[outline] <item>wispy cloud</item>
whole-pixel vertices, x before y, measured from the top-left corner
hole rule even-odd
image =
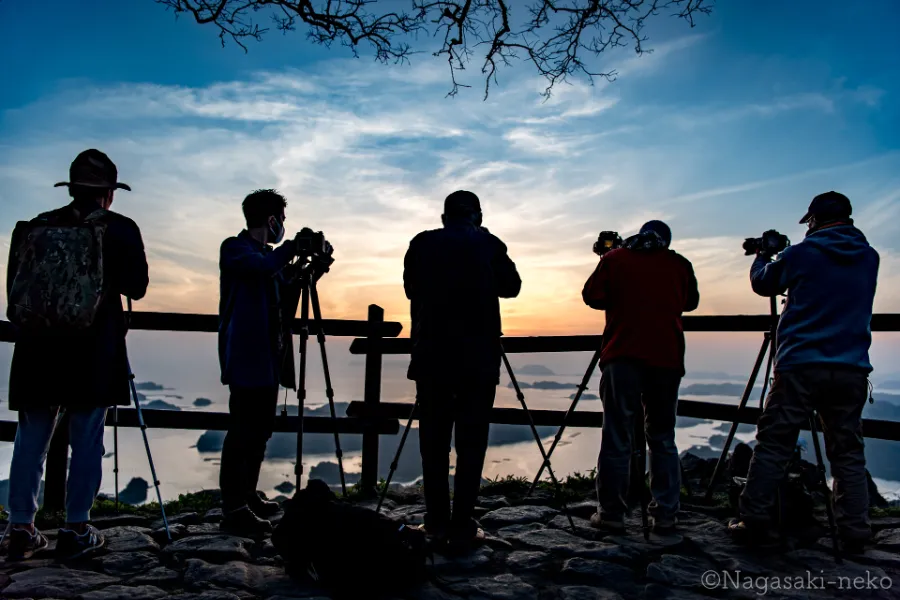
[[[844,172],[849,183],[878,180],[886,191],[900,162],[896,155],[790,173],[791,165],[748,163],[733,184],[711,183],[704,160],[732,144],[726,118],[715,131],[682,137],[639,115],[650,106],[647,98],[630,96],[623,74],[659,65],[705,39],[694,35],[624,66],[618,87],[569,85],[544,103],[532,78],[511,81],[485,102],[475,96],[444,99],[446,72],[438,66],[391,70],[338,61],[304,71],[266,72],[247,79],[194,87],[135,84],[90,87],[84,84],[3,115],[29,134],[0,136],[0,230],[11,231],[14,221],[66,202],[64,191],[49,187],[64,177],[71,158],[86,146],[100,147],[118,163],[120,176],[136,190],[117,194],[114,208],[134,218],[141,226],[151,263],[151,290],[140,309],[209,312],[217,310],[218,244],[244,227],[239,204],[245,194],[259,187],[276,187],[288,196],[288,230],[308,225],[324,231],[336,247],[337,264],[321,284],[325,316],[360,318],[371,301],[385,306],[388,317],[408,322],[408,305],[401,287],[402,261],[409,240],[422,229],[439,227],[443,198],[454,189],[471,189],[481,196],[487,226],[506,241],[525,281],[520,299],[503,303],[506,333],[579,332],[602,325],[602,319],[580,302],[580,287],[597,262],[590,247],[600,229],[616,229],[626,236],[652,217],[672,223],[676,246],[695,264],[702,288],[701,312],[760,312],[758,299],[749,293],[739,237],[721,233],[722,221],[696,214],[697,205],[765,189],[777,196],[795,181]],[[825,113],[828,105],[812,92],[784,104],[741,109],[745,113],[774,118],[803,109]],[[857,205],[861,215],[896,210],[897,197],[888,192]],[[713,105],[696,109],[697,114],[716,112]]]
[[[820,168],[807,170],[778,177],[707,189],[678,196],[666,200],[666,204],[690,203],[701,200],[705,200],[773,187],[782,184],[815,177],[830,173],[862,167],[878,162],[897,157],[896,153],[888,153],[874,156],[860,161]]]

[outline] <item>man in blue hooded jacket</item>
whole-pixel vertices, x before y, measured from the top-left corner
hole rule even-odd
[[[822,419],[826,450],[834,480],[833,494],[838,527],[846,551],[859,552],[871,535],[861,413],[868,395],[868,375],[872,370],[868,354],[871,343],[871,319],[880,257],[850,218],[852,210],[848,197],[833,191],[816,196],[800,223],[809,226],[804,241],[785,249],[775,261],[765,249],[761,249],[751,267],[751,287],[758,295],[770,297],[788,292],[788,300],[778,325],[773,385],[758,424],[757,439],[745,489],[740,497],[739,518],[728,526],[736,541],[765,545],[776,541],[777,536],[771,525],[776,493],[798,438],[800,428],[815,408]]]

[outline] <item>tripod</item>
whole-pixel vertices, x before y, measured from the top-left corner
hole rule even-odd
[[[515,389],[517,397],[523,408],[527,417],[530,428],[543,458],[542,467],[546,466],[549,475],[554,485],[562,503],[563,509],[574,534],[577,534],[576,528],[564,498],[563,490],[550,465],[549,457],[545,449],[530,412],[525,402],[524,396],[517,381],[507,356],[501,342],[500,346],[501,356]]]
[[[147,427],[144,421],[143,416],[134,381],[134,375],[126,358],[130,386],[140,427],[157,496],[168,541],[172,541],[170,530],[163,503],[160,490],[160,483],[156,473],[154,464],[151,453],[148,439],[146,431]],[[114,439],[117,444],[117,436],[114,422]],[[118,509],[118,485],[116,491],[116,504]],[[115,447],[115,455],[118,456],[118,449]],[[114,418],[116,418],[116,414],[114,410]],[[119,468],[116,463],[116,470]]]
[[[581,398],[583,393],[588,387],[590,379],[601,357],[601,350],[596,350],[578,388],[574,398],[563,419],[561,426],[557,432],[549,450],[546,454],[537,474],[532,482],[526,497],[531,495],[539,482],[545,468],[549,469],[550,463],[550,457],[560,441],[569,419],[574,412]]]
[[[562,488],[549,465],[549,460],[535,425],[509,361],[501,343],[500,350],[502,359],[516,391],[517,398],[521,404],[527,416],[530,428],[537,443],[548,471],[563,504],[563,508],[573,532],[576,533],[576,528],[568,509],[567,503],[565,502]],[[392,478],[398,466],[399,459],[408,435],[419,404],[418,396],[411,412],[390,468],[386,482],[375,511],[379,512],[384,501]]]
[[[144,421],[138,393],[135,384],[135,376],[131,368],[126,350],[126,365],[128,372],[128,380],[138,419],[157,496],[167,537],[170,542],[172,539],[161,495],[160,486],[152,456],[146,431],[147,427]],[[117,514],[119,509],[118,460],[118,437],[117,433],[118,421],[117,407],[113,406],[114,443],[115,502]],[[127,323],[130,324],[130,316],[132,312],[132,300],[127,297],[128,311]]]
[[[315,258],[300,272],[301,284],[301,314],[299,383],[297,392],[299,423],[297,434],[297,459],[295,470],[298,488],[300,487],[303,470],[302,461],[303,419],[304,406],[306,398],[306,382],[307,344],[309,336],[309,312],[311,303],[318,342],[320,347],[326,388],[326,394],[330,409],[330,414],[334,428],[335,453],[338,463],[342,492],[345,497],[347,492],[342,459],[342,451],[337,427],[338,423],[334,402],[334,396],[327,357],[321,312],[316,283],[329,269],[327,264]]]
[[[741,400],[721,454],[718,460],[704,498],[706,502],[710,501],[714,490],[714,486],[726,461],[728,453],[740,423],[740,415],[746,406],[753,389],[763,361],[768,351],[768,359],[765,377],[760,398],[760,407],[762,408],[764,404],[767,388],[773,365],[775,350],[776,331],[778,320],[776,297],[772,296],[770,300],[770,309],[771,321],[770,330],[765,333],[764,338],[746,386],[742,395]]]
[[[409,433],[419,405],[419,399],[417,394],[416,400],[411,410],[409,418],[406,425],[395,455],[390,466],[388,476],[376,507],[376,513],[380,512],[383,503],[386,497],[392,479],[398,467],[401,454]]]

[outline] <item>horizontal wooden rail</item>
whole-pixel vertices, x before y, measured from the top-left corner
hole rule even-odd
[[[207,314],[142,312],[134,312],[131,316],[131,330],[190,332],[206,332],[213,333],[218,331],[218,315]],[[371,335],[369,322],[365,320],[322,319],[324,333],[329,336],[344,337],[359,337]],[[377,325],[377,336],[384,338],[394,338],[402,332],[402,324],[398,322],[382,322]],[[2,320],[0,324],[0,342],[14,343],[16,338],[16,327],[8,321]],[[293,322],[294,333],[299,334],[302,327],[302,321],[296,318]],[[310,335],[319,333],[314,321],[310,321]]]
[[[602,336],[598,335],[574,335],[570,336],[542,336],[502,337],[503,349],[509,354],[530,353],[589,352],[594,351],[600,347]],[[410,338],[403,338],[383,339],[374,343],[370,340],[365,338],[357,338],[351,343],[350,353],[356,355],[366,354],[373,351],[388,355],[399,355],[411,353],[412,344]]]
[[[529,353],[593,352],[600,347],[602,335],[569,335],[567,336],[506,336],[502,338],[504,349],[508,354]],[[726,315],[722,316],[683,316],[683,324],[685,332],[764,332],[769,330],[771,316],[766,315]],[[357,355],[366,354],[371,350],[376,350],[384,354],[400,355],[410,353],[412,347],[410,338],[383,339],[378,342],[377,348],[372,347],[373,341],[360,337],[351,343],[350,352]],[[871,325],[873,332],[900,332],[900,314],[873,314]]]
[[[214,430],[224,431],[228,429],[230,417],[228,413],[193,411],[178,411],[154,409],[146,409],[142,410],[147,429]],[[313,416],[304,416],[303,421],[303,429],[305,433],[333,433],[336,426],[338,434],[360,434],[371,431],[381,434],[391,435],[399,433],[399,422],[396,418],[382,417],[369,418],[345,417],[333,420],[329,417]],[[274,431],[293,433],[297,431],[300,419],[296,416],[283,416],[279,414],[276,418]],[[139,427],[136,411],[131,408],[119,408],[118,413],[119,427]],[[14,441],[18,423],[12,421],[0,421],[0,441]],[[113,417],[111,409],[107,414],[106,427],[113,427]]]
[[[741,423],[755,425],[761,413],[760,408],[748,406],[738,414],[737,405],[729,405],[707,402],[681,399],[678,403],[677,415],[685,417],[731,422],[738,418]],[[348,416],[359,418],[390,418],[402,420],[409,419],[412,403],[383,402],[377,407],[367,407],[363,402],[355,401],[350,403],[347,412]],[[900,441],[900,421],[891,421],[862,419],[864,437],[894,441]],[[495,424],[528,425],[527,414],[519,408],[493,408],[490,421]],[[601,428],[603,423],[603,412],[593,411],[576,411],[570,416],[567,426],[576,427]],[[550,426],[559,427],[563,422],[566,411],[550,410],[530,410],[531,416],[536,426]]]

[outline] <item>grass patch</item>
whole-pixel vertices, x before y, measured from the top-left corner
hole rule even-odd
[[[874,518],[893,517],[900,517],[900,506],[892,506],[884,508],[870,508],[870,516]]]
[[[488,496],[498,495],[511,496],[523,496],[529,490],[530,482],[526,477],[522,476],[507,475],[503,477],[498,476],[482,484],[480,491],[481,495]]]
[[[187,512],[195,512],[202,515],[211,509],[220,507],[221,493],[217,490],[205,490],[198,492],[179,495],[177,499],[164,503],[167,517]],[[161,512],[157,501],[135,506],[119,502],[118,513],[114,500],[105,496],[101,496],[96,499],[91,510],[92,517],[107,517],[119,515],[130,515],[152,519],[161,518]],[[35,520],[36,525],[40,528],[54,528],[62,526],[65,522],[65,511],[50,512],[43,509],[38,510]]]

